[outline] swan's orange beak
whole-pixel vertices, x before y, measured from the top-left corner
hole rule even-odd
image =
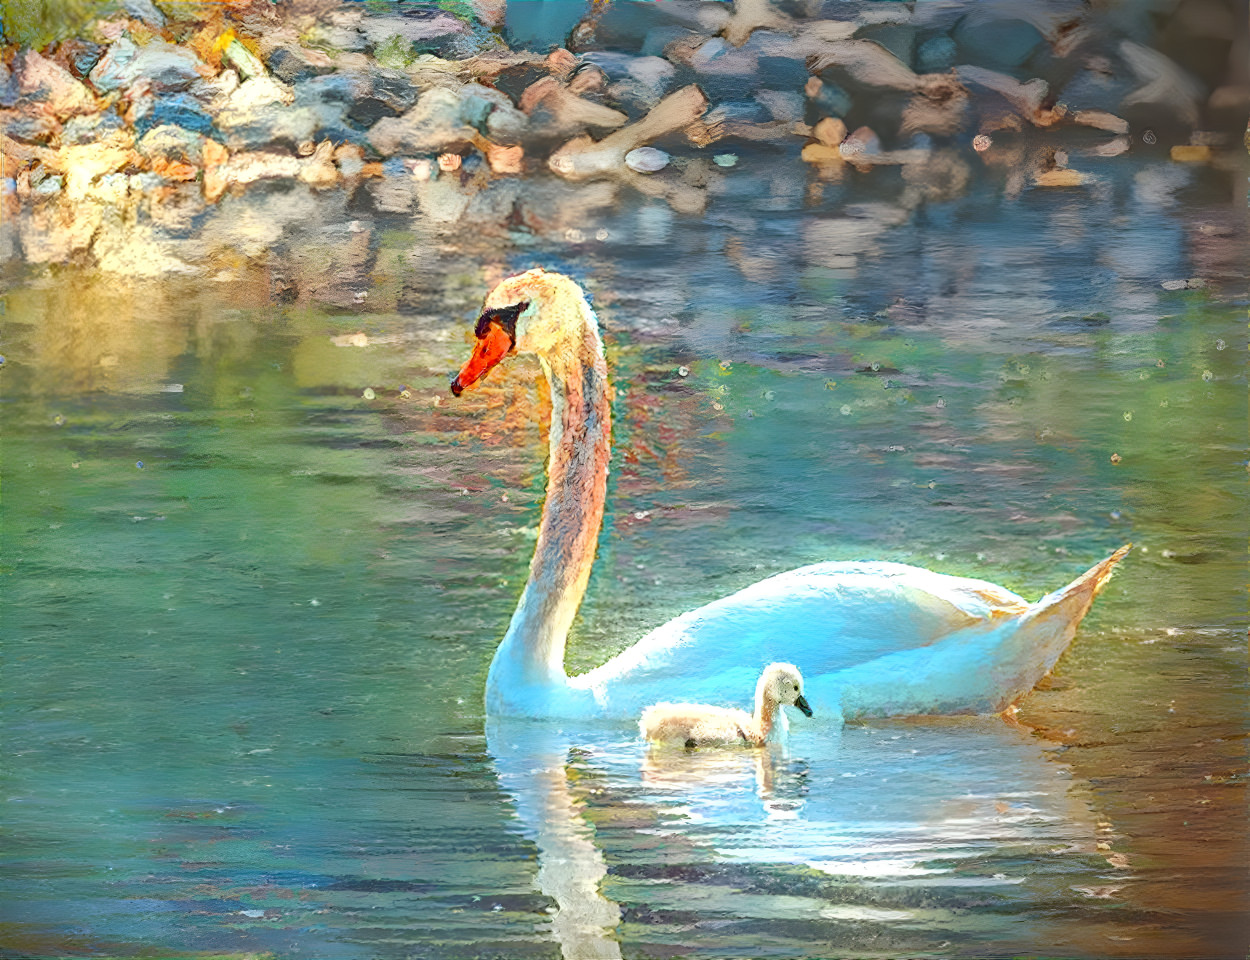
[[[471,356],[451,383],[450,387],[454,396],[460,396],[464,388],[478,380],[509,353],[513,346],[513,336],[497,322],[493,321],[479,325],[479,336]]]

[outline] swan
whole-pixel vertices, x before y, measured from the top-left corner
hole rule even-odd
[[[659,742],[676,741],[689,748],[710,744],[743,744],[762,747],[770,737],[785,730],[787,721],[780,707],[791,703],[810,718],[813,713],[802,692],[802,679],[797,667],[787,663],[771,663],[763,670],[756,685],[754,714],[749,714],[742,710],[693,703],[659,703],[645,709],[639,721],[640,734],[646,739]]]
[[[882,716],[1001,712],[1028,693],[1064,652],[1094,598],[1131,545],[1125,545],[1066,586],[1033,603],[996,584],[889,562],[825,562],[776,575],[664,623],[599,667],[572,677],[563,668],[567,635],[586,588],[604,510],[610,454],[610,386],[598,322],[581,287],[567,276],[537,268],[504,279],[488,293],[476,325],[473,352],[450,384],[456,397],[512,353],[535,353],[550,387],[552,405],[546,497],[528,580],[489,668],[485,694],[486,715],[581,720],[630,720],[672,691],[675,680],[700,701],[730,702],[756,678],[751,664],[793,659],[806,677],[805,695],[815,712],[836,722]]]

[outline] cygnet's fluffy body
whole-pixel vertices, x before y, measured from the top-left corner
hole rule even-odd
[[[736,745],[763,746],[776,724],[778,710],[784,705],[794,705],[808,717],[813,714],[802,692],[802,678],[797,668],[788,663],[773,663],[766,667],[757,682],[754,715],[741,710],[701,704],[681,703],[660,703],[645,709],[640,720],[640,730],[644,738],[654,741],[683,743],[687,747],[706,745]]]

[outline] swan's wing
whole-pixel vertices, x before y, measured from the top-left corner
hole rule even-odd
[[[674,681],[682,685],[681,695],[713,698],[713,702],[738,702],[753,686],[763,665],[778,660],[796,663],[808,678],[834,672],[896,652],[926,646],[954,632],[998,622],[1029,610],[1027,601],[1001,587],[982,581],[936,574],[923,569],[895,563],[823,563],[780,574],[680,616],[658,628],[598,669],[570,680],[576,686],[599,690],[656,689],[672,695]]]

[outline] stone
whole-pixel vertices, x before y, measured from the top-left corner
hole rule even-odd
[[[268,179],[296,179],[301,173],[302,161],[294,156],[264,152],[242,152],[229,157],[225,162],[205,169],[203,181],[206,199],[212,202],[219,198],[230,184],[246,184]]]
[[[1170,148],[1170,158],[1173,162],[1190,163],[1196,163],[1209,162],[1213,155],[1211,147],[1207,145],[1176,145]]]
[[[845,124],[840,118],[832,117],[826,117],[817,123],[813,130],[813,135],[819,143],[836,147],[846,139],[847,133],[847,128]]]
[[[671,158],[669,154],[664,151],[651,147],[640,147],[626,153],[624,160],[625,165],[636,172],[643,173],[652,173],[664,169],[670,162]]]
[[[150,160],[158,158],[170,159],[193,164],[203,163],[203,151],[206,138],[200,133],[171,124],[166,124],[152,129],[137,142],[136,149],[140,155]]]
[[[141,137],[154,128],[169,124],[195,131],[206,136],[218,135],[212,118],[196,99],[186,93],[175,93],[158,96],[148,95],[134,99],[128,118],[135,129],[136,135]]]
[[[628,117],[622,113],[575,94],[554,77],[546,77],[528,87],[521,98],[521,108],[529,117],[535,137],[567,137],[583,133],[588,129],[603,130],[616,129],[627,122]]]
[[[517,144],[525,137],[529,123],[529,117],[515,106],[510,98],[499,90],[477,83],[463,85],[460,91],[461,105],[460,114],[462,121],[497,143]]]
[[[244,81],[266,75],[265,65],[237,39],[231,39],[221,52],[222,60],[234,69]]]
[[[371,126],[382,118],[399,116],[415,104],[419,91],[407,75],[398,70],[374,69],[368,73],[352,75],[352,100],[347,113],[348,119],[362,126]]]
[[[61,141],[63,145],[83,144],[106,138],[125,127],[122,120],[115,112],[109,112],[75,116],[66,121],[61,132]]]
[[[221,130],[230,146],[236,150],[255,151],[278,145],[294,148],[298,143],[315,138],[318,120],[313,110],[291,106],[295,96],[289,87],[267,75],[245,81],[231,94],[215,118],[216,127]]]
[[[969,12],[954,29],[953,37],[959,48],[962,61],[992,68],[1009,69],[1021,66],[1044,42],[1044,38],[1036,26],[1026,20],[1002,13],[1006,8],[987,4],[982,7],[972,5]]]
[[[304,160],[298,178],[317,189],[325,189],[336,186],[340,172],[334,163],[334,145],[328,140],[324,140],[316,145],[311,155]]]
[[[61,118],[76,115],[95,113],[97,109],[96,99],[89,89],[58,63],[40,56],[36,51],[26,50],[15,58],[13,76],[17,91],[23,100],[36,105],[40,110]]]
[[[567,179],[576,180],[615,175],[621,171],[626,154],[659,138],[685,129],[696,123],[707,112],[708,100],[697,85],[689,85],[664,98],[646,117],[611,134],[597,142],[588,137],[580,137],[566,143],[549,158],[548,164],[552,171]]]
[[[472,141],[477,131],[462,120],[460,98],[455,91],[442,87],[435,87],[422,94],[413,108],[400,117],[380,119],[369,131],[367,140],[383,157],[398,154],[427,154],[441,152],[452,146],[461,146]]]
[[[21,143],[30,144],[47,144],[61,132],[61,125],[54,116],[44,113],[28,114],[24,115],[5,111],[0,114],[0,123],[6,135]]]
[[[103,93],[125,89],[142,79],[148,82],[153,93],[184,90],[196,81],[210,71],[191,50],[156,39],[140,48],[130,38],[123,36],[113,43],[89,74],[89,81],[96,90]]]
[[[123,0],[123,8],[128,15],[145,23],[159,30],[165,27],[167,21],[165,15],[153,4],[152,0]]]
[[[918,70],[923,73],[944,72],[954,66],[957,56],[957,46],[954,40],[943,33],[925,40],[920,46],[916,54],[916,65]]]
[[[80,38],[74,38],[62,44],[61,52],[67,61],[70,70],[74,76],[81,80],[86,78],[107,49],[104,45],[87,41]]]
[[[295,84],[299,81],[334,72],[334,63],[325,53],[295,44],[288,44],[274,48],[268,55],[267,62],[269,70],[279,79],[289,84]]]

